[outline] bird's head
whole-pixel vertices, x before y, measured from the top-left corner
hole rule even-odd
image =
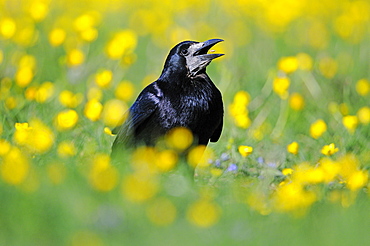
[[[178,72],[186,73],[190,77],[194,77],[201,72],[204,71],[207,66],[212,60],[216,58],[225,55],[223,54],[213,54],[215,53],[208,54],[207,52],[216,44],[223,41],[222,39],[211,39],[204,42],[186,41],[180,43],[173,47],[170,52],[166,60],[164,67],[164,71],[167,69],[174,70]]]

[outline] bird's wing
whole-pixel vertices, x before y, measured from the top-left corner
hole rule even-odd
[[[223,125],[223,118],[221,118],[221,120],[219,124],[213,133],[210,139],[211,142],[217,142],[219,139],[222,131]]]
[[[156,109],[162,97],[161,90],[157,86],[155,82],[154,82],[143,90],[138,97],[134,104],[130,107],[126,121],[122,125],[115,128],[112,132],[117,133],[117,137],[113,145],[117,144],[127,142],[127,140],[132,134],[145,120],[149,118]]]

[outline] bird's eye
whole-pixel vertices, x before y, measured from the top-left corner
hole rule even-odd
[[[189,54],[189,51],[186,49],[182,49],[181,52],[181,54],[185,56]]]

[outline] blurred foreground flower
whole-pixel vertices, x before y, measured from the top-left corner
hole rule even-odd
[[[80,93],[75,94],[72,92],[67,90],[63,90],[59,95],[59,102],[64,106],[70,108],[74,108],[78,106],[82,101],[83,99],[83,95]]]
[[[177,213],[177,210],[174,204],[169,199],[162,197],[164,198],[156,198],[155,200],[151,201],[146,210],[147,215],[150,221],[154,224],[160,226],[167,226],[171,224],[175,221]]]
[[[73,49],[69,51],[68,50],[67,57],[67,65],[72,67],[81,65],[85,60],[85,56],[83,52],[79,49]]]
[[[193,136],[192,132],[188,129],[183,127],[177,127],[168,132],[165,137],[166,143],[169,147],[174,149],[176,150],[183,151],[190,147],[193,142]]]
[[[325,155],[330,156],[334,154],[340,150],[334,145],[336,144],[332,143],[331,144],[323,146],[322,150],[321,148],[321,153]]]
[[[62,157],[71,157],[75,155],[76,155],[76,149],[73,142],[67,141],[62,141],[58,146],[57,151],[59,156]]]
[[[13,185],[17,185],[23,182],[26,178],[28,174],[30,167],[29,161],[28,159],[20,149],[16,147],[12,147],[9,152],[5,155],[1,164],[0,169],[2,178],[5,182]]]
[[[99,72],[95,75],[95,83],[101,88],[108,88],[110,85],[112,81],[113,75],[112,71],[108,70],[103,70]]]
[[[357,113],[357,115],[359,122],[365,125],[369,124],[370,122],[370,107],[365,106],[365,107],[360,108]]]
[[[132,99],[135,90],[134,85],[129,81],[125,80],[121,82],[120,82],[116,88],[115,93],[115,97],[126,102]]]
[[[52,146],[54,142],[54,135],[52,131],[43,123],[39,119],[35,119],[30,122],[30,126],[28,123],[16,123],[15,126],[16,130],[13,137],[14,138],[14,142],[21,146],[24,146],[31,151],[37,153],[41,154],[47,152]]]
[[[190,222],[195,225],[201,227],[208,227],[212,226],[217,223],[220,217],[221,213],[221,208],[214,202],[204,198],[203,198],[199,200],[190,205],[187,212],[187,217]]]
[[[90,171],[89,176],[90,183],[94,189],[105,192],[109,191],[116,187],[118,183],[119,175],[118,171],[115,167],[111,165],[109,155],[103,154],[99,154],[94,157],[94,158],[92,166]]]
[[[323,135],[327,130],[327,126],[325,122],[321,119],[319,119],[312,123],[310,127],[310,134],[313,138],[317,139]]]
[[[305,104],[304,99],[302,95],[298,93],[292,93],[289,99],[289,104],[292,109],[298,111],[303,109]]]
[[[105,103],[102,113],[102,119],[106,126],[115,127],[123,123],[128,115],[126,112],[128,109],[127,105],[122,101],[117,99],[111,99]]]

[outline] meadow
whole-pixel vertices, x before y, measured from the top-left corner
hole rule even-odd
[[[369,0],[283,0],[217,1],[92,0],[0,0],[0,245],[9,245],[293,245],[364,245],[369,242],[370,212],[369,176],[370,160],[370,6]],[[182,40],[204,41],[212,38],[221,38],[225,41],[214,46],[215,51],[226,55],[213,61],[206,71],[222,93],[225,107],[224,127],[220,140],[205,147],[192,147],[185,159],[180,153],[189,146],[193,136],[185,129],[175,129],[155,148],[142,147],[133,151],[123,150],[121,164],[112,163],[109,152],[114,138],[111,132],[144,87],[158,78],[169,50]],[[196,169],[194,177],[189,176],[187,164]]]

